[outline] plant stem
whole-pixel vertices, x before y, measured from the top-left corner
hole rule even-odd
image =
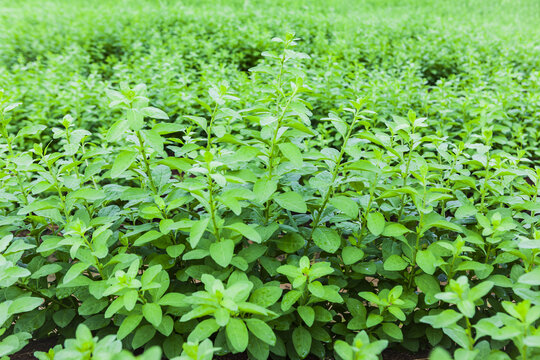
[[[331,184],[326,193],[322,203],[317,210],[317,215],[315,219],[312,224],[311,232],[308,241],[308,245],[312,240],[313,234],[316,229],[320,224],[320,220],[329,200],[332,193],[334,189],[334,184],[339,173],[339,171],[345,150],[346,147],[355,125],[358,118],[358,109],[354,115],[353,120],[344,139],[339,155],[336,161],[335,166],[332,172],[332,177]]]
[[[144,145],[144,141],[141,134],[140,130],[138,130],[135,132],[139,142],[139,150],[141,154],[145,168],[145,171],[149,181],[150,188],[154,194],[158,195],[158,192],[152,177],[149,161],[148,161]]]

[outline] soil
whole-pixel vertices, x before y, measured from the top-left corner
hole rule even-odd
[[[32,355],[37,351],[47,351],[58,343],[58,338],[49,338],[47,339],[43,339],[30,342],[27,346],[17,353],[10,356],[11,360],[32,360],[37,359]],[[383,360],[427,360],[429,355],[427,351],[424,351],[416,354],[388,349],[383,352]],[[214,358],[217,360],[246,360],[249,358],[244,354],[230,354],[228,355]],[[308,356],[307,360],[320,360],[313,356]]]

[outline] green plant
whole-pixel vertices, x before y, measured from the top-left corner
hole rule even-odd
[[[389,2],[383,15],[380,4],[357,5],[339,1],[281,4],[263,1],[265,13],[249,2],[211,3],[204,1],[185,5],[135,3],[130,10],[105,2],[63,4],[59,19],[57,2],[42,2],[55,21],[34,20],[30,5],[7,5],[1,23],[0,84],[8,89],[0,95],[0,358],[14,354],[32,340],[57,335],[63,343],[38,358],[136,358],[203,359],[246,351],[248,358],[380,358],[386,347],[411,352],[435,348],[432,357],[468,359],[533,359],[538,356],[540,216],[538,201],[538,52],[537,29],[522,21],[527,37],[492,26],[516,16],[531,20],[537,6],[528,0],[518,9],[480,2],[473,7],[461,1],[447,5],[426,1],[413,4],[421,16],[403,16],[412,2]],[[454,14],[446,30],[426,26],[447,13]],[[299,32],[270,40],[267,34],[281,32],[284,26]],[[360,27],[347,20],[355,14],[359,15]]]

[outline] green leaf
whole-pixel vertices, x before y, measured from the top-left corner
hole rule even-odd
[[[292,336],[292,341],[295,349],[299,357],[302,359],[306,358],[310,351],[311,347],[312,339],[311,335],[308,330],[301,326],[297,326],[293,331]]]
[[[172,258],[177,258],[182,254],[185,249],[185,245],[183,244],[179,244],[177,245],[171,245],[166,248],[166,251],[168,255]]]
[[[262,241],[260,234],[253,227],[243,223],[233,223],[235,224],[225,226],[225,228],[233,230],[241,234],[248,239],[257,243],[261,243]]]
[[[386,222],[384,217],[381,213],[377,212],[372,212],[367,215],[367,226],[369,230],[373,235],[377,236],[381,234],[385,229]],[[385,234],[385,236],[391,236],[386,234]]]
[[[301,167],[303,164],[303,159],[302,154],[297,146],[291,143],[282,143],[278,145],[278,146],[281,151],[286,158],[291,161],[295,167]]]
[[[142,114],[147,117],[149,117],[155,119],[160,119],[165,120],[169,119],[168,115],[163,111],[157,108],[153,107],[145,107],[141,109]]]
[[[455,215],[456,219],[461,219],[476,215],[477,211],[477,209],[474,205],[470,204],[464,204],[466,205],[461,206],[456,210]]]
[[[147,303],[143,305],[142,310],[143,315],[146,320],[155,327],[157,328],[161,323],[163,314],[160,306],[156,303]]]
[[[277,286],[263,286],[253,291],[249,301],[256,304],[266,308],[276,303],[281,297],[282,291],[284,290]]]
[[[296,302],[302,295],[302,292],[301,292],[297,290],[290,290],[285,294],[281,303],[281,309],[284,311],[288,311]]]
[[[192,226],[191,229],[190,233],[189,242],[192,248],[196,248],[199,241],[206,229],[211,218],[207,217],[195,222]]]
[[[351,265],[356,263],[361,260],[364,256],[364,252],[360,249],[356,247],[352,246],[348,246],[342,249],[342,258],[345,265]]]
[[[367,319],[366,321],[366,325],[367,327],[371,327],[375,326],[379,324],[384,320],[383,316],[376,314],[372,312],[372,313],[369,314]]]
[[[308,290],[314,295],[320,298],[324,298],[325,296],[325,290],[323,285],[318,281],[314,281],[308,284]]]
[[[430,354],[429,359],[438,360],[453,360],[452,356],[445,350],[439,347],[436,347]]]
[[[196,116],[184,116],[193,122],[206,131],[207,127],[207,121],[205,118]]]
[[[536,268],[530,272],[524,274],[519,277],[518,282],[524,284],[531,285],[533,286],[540,285],[540,267]]]
[[[116,158],[112,166],[111,171],[111,178],[116,178],[120,176],[130,167],[137,157],[138,153],[137,151],[125,150],[119,153]]]
[[[435,265],[437,260],[433,254],[428,250],[422,250],[417,253],[416,257],[416,261],[419,267],[426,273],[431,275],[434,274],[436,267]]]
[[[34,212],[42,210],[50,209],[54,209],[58,207],[58,201],[55,201],[51,199],[46,199],[48,200],[36,200],[31,203],[28,205],[21,208],[17,213],[19,215],[25,215]]]
[[[160,159],[158,163],[166,166],[172,169],[176,170],[180,172],[184,172],[187,171],[193,167],[192,162],[189,160],[184,158],[168,157],[166,158],[161,160]]]
[[[266,360],[270,358],[269,351],[270,353],[270,346],[259,339],[253,335],[250,335],[250,338],[247,350],[250,359],[259,360]]]
[[[71,266],[64,276],[63,280],[63,284],[66,284],[70,282],[76,278],[84,271],[89,267],[89,265],[83,262],[79,262],[72,265]]]
[[[263,321],[259,319],[253,318],[249,318],[244,320],[245,321],[250,332],[258,338],[267,344],[273,346],[276,342],[276,336],[271,328]]]
[[[57,264],[47,264],[43,266],[38,270],[31,275],[30,278],[34,279],[38,279],[42,277],[47,276],[51,274],[54,274],[62,270],[62,266],[61,266]]]
[[[334,349],[339,356],[344,360],[354,360],[352,347],[347,343],[346,342],[341,340],[337,340],[334,345]]]
[[[335,253],[339,248],[341,244],[341,239],[339,235],[335,229],[328,228],[322,227],[317,227],[313,232],[312,236],[315,244],[320,248],[325,251],[329,253]]]
[[[166,153],[164,151],[164,146],[165,138],[159,135],[156,131],[152,130],[144,130],[140,132],[143,134],[144,142],[144,146],[148,145],[158,154],[162,157],[166,157]],[[165,166],[163,165],[158,165],[161,166]]]
[[[121,119],[113,124],[107,132],[106,139],[110,142],[114,142],[118,140],[128,131],[129,127],[129,123],[125,119]]]
[[[20,297],[15,299],[14,299],[12,303],[10,304],[8,309],[8,313],[13,314],[22,313],[31,311],[39,306],[44,303],[44,299],[35,297]]]
[[[186,295],[179,293],[170,292],[166,294],[158,301],[159,305],[164,306],[171,306],[182,307],[187,305],[187,301],[185,303]]]
[[[135,350],[136,349],[142,346],[151,340],[154,336],[156,332],[156,329],[151,325],[145,325],[137,329],[132,340],[132,346]]]
[[[92,188],[82,188],[70,194],[70,196],[76,199],[83,199],[88,201],[91,202],[105,198],[106,196],[105,192],[101,190],[97,190]]]
[[[219,265],[223,267],[227,267],[230,263],[234,254],[234,242],[231,240],[226,240],[210,244],[210,255],[215,262]]]
[[[208,338],[217,331],[220,327],[214,318],[210,318],[202,321],[191,331],[188,337],[188,341],[193,342],[200,342]]]
[[[239,352],[244,352],[248,345],[249,336],[247,328],[245,323],[241,319],[235,318],[231,318],[228,323],[226,327],[226,335],[234,351]]]
[[[315,313],[314,309],[310,306],[299,306],[297,309],[298,313],[307,326],[310,327],[313,325],[315,318]]]
[[[127,121],[131,130],[136,131],[138,131],[143,128],[144,124],[144,115],[138,110],[140,109],[133,108],[129,108],[131,109],[127,109],[126,113],[127,117]]]
[[[274,197],[274,200],[283,208],[290,211],[298,213],[307,213],[307,207],[305,202],[303,198],[300,194],[290,191],[292,192],[283,193],[278,195]]]
[[[389,271],[400,271],[405,269],[405,268],[410,264],[401,257],[397,255],[392,255],[384,262],[383,266],[384,270]]]
[[[221,327],[222,327],[226,326],[230,319],[230,314],[228,309],[222,308],[218,308],[214,313],[213,315],[216,320],[217,324]]]
[[[483,281],[483,282],[477,285],[471,289],[469,293],[469,298],[473,301],[477,301],[475,300],[480,299],[490,292],[494,285],[494,283],[490,281]]]
[[[162,334],[167,337],[171,335],[174,329],[174,321],[171,316],[165,315],[165,317],[164,315],[160,324],[156,329],[156,330]]]
[[[348,197],[344,196],[336,196],[330,200],[330,204],[335,207],[348,216],[352,219],[357,219],[359,216],[359,209],[358,205],[355,201]]]
[[[131,289],[126,292],[123,296],[123,300],[124,306],[126,310],[131,311],[135,306],[137,302],[138,298],[138,291],[134,289]]]
[[[135,241],[133,245],[136,246],[142,246],[163,236],[160,232],[154,230],[150,230],[141,236]]]
[[[408,232],[410,232],[411,231],[401,224],[397,223],[387,223],[385,227],[383,232],[383,236],[392,237],[398,237]]]
[[[423,316],[420,320],[422,322],[428,324],[435,328],[444,328],[449,326],[455,323],[461,319],[463,315],[451,309],[448,309],[443,311],[436,315]]]
[[[124,339],[124,338],[130,334],[135,330],[142,320],[143,316],[139,314],[132,314],[123,319],[117,333],[117,338],[120,340]]]
[[[53,319],[56,325],[57,325],[62,328],[66,327],[72,321],[76,314],[75,310],[73,309],[64,309],[56,311],[53,314]]]
[[[392,323],[383,323],[382,328],[383,332],[389,336],[399,341],[403,341],[403,335],[401,330],[396,324]]]
[[[255,182],[253,189],[253,192],[255,195],[257,202],[261,203],[261,204],[269,200],[272,195],[274,194],[277,189],[277,180],[260,179]]]
[[[466,333],[466,330],[460,326],[456,324],[446,327],[442,328],[444,333],[449,336],[452,340],[460,346],[467,349],[468,345],[469,339]]]
[[[435,297],[436,294],[440,292],[440,283],[432,276],[427,274],[423,274],[419,276],[414,277],[415,283],[418,287],[425,295],[425,301],[427,305],[431,305],[439,301]]]
[[[306,243],[305,239],[301,235],[297,233],[289,233],[285,235],[276,239],[275,240],[279,249],[287,253],[294,253],[304,247]]]

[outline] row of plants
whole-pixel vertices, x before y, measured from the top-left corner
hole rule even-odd
[[[285,5],[278,2],[236,0],[219,3],[204,1],[179,3],[163,0],[158,4],[141,0],[128,6],[100,0],[87,4],[77,0],[66,3],[30,0],[22,4],[1,0],[0,27],[0,88],[8,89],[12,101],[25,103],[12,111],[12,131],[17,131],[25,125],[38,123],[51,127],[68,113],[74,117],[76,126],[92,132],[94,143],[111,126],[115,117],[103,95],[108,88],[118,88],[123,80],[132,84],[145,83],[154,105],[171,116],[171,121],[181,122],[184,114],[202,114],[205,110],[197,100],[208,102],[208,86],[227,80],[240,99],[235,105],[237,109],[248,108],[253,101],[250,68],[265,62],[260,50],[269,48],[271,37],[292,28],[302,36],[299,50],[311,55],[304,68],[314,92],[304,95],[313,106],[313,127],[321,126],[319,120],[338,108],[340,104],[360,94],[369,98],[368,107],[384,119],[396,114],[404,115],[411,109],[421,116],[440,120],[437,125],[438,136],[450,136],[453,141],[466,141],[482,117],[500,130],[494,141],[511,153],[518,147],[529,151],[528,156],[535,160],[534,150],[539,137],[537,122],[539,52],[537,19],[538,3],[533,0],[523,0],[518,8],[503,1],[470,3],[460,0],[448,5],[432,0],[372,2],[335,1],[330,6],[324,1],[298,1]],[[48,142],[53,138],[45,131],[38,140]]]
[[[415,352],[434,348],[433,357],[444,359],[533,359],[540,356],[540,298],[538,181],[540,173],[535,164],[535,148],[514,148],[503,141],[513,123],[503,111],[501,118],[487,106],[458,134],[450,132],[458,126],[442,119],[419,116],[414,110],[392,116],[378,113],[374,99],[353,86],[345,92],[351,99],[337,99],[332,111],[312,122],[322,86],[310,76],[310,56],[298,50],[294,34],[272,39],[275,45],[261,55],[265,58],[250,70],[250,81],[240,93],[226,81],[207,87],[207,97],[197,99],[199,111],[170,120],[167,112],[151,105],[146,85],[123,84],[103,91],[110,105],[108,131],[94,132],[77,125],[77,118],[67,114],[53,129],[37,122],[20,128],[11,116],[25,107],[9,98],[9,89],[1,96],[0,225],[0,356],[7,357],[23,348],[29,340],[57,336],[66,341],[47,352],[35,354],[40,359],[132,359],[143,350],[142,359],[208,359],[222,354],[246,352],[250,359],[289,358],[377,359],[386,347]]]

